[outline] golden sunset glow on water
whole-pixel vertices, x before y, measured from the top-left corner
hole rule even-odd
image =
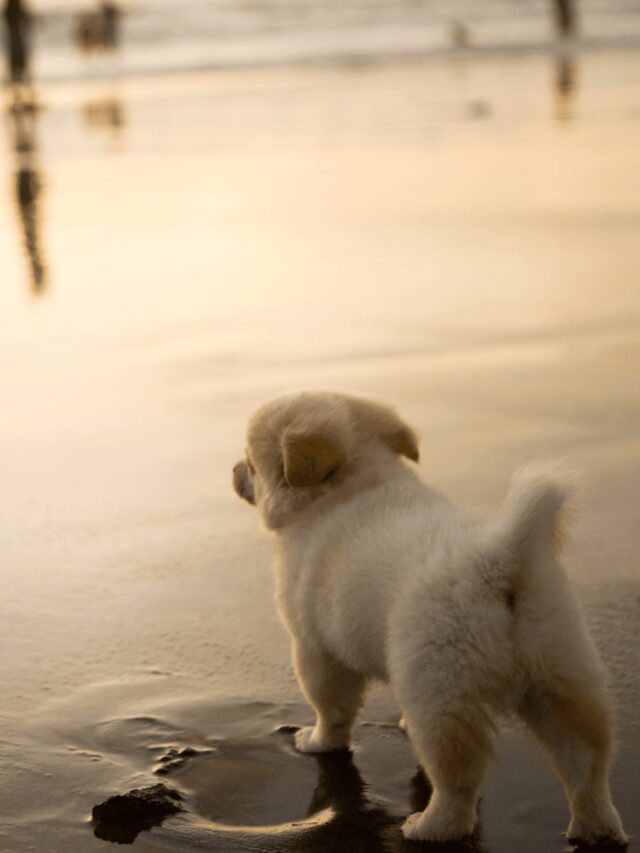
[[[83,823],[93,804],[145,781],[163,750],[221,748],[228,771],[255,801],[283,779],[305,793],[271,822],[303,819],[317,766],[290,765],[272,729],[308,716],[290,669],[287,641],[274,608],[269,549],[250,512],[230,491],[231,466],[243,451],[246,418],[264,399],[289,388],[322,387],[361,391],[396,405],[422,436],[421,475],[483,513],[499,504],[512,469],[531,459],[562,457],[583,471],[586,509],[578,518],[568,560],[612,675],[624,746],[613,774],[615,791],[630,831],[639,834],[632,774],[638,760],[638,684],[627,675],[637,654],[638,534],[640,463],[640,53],[605,49],[570,56],[534,51],[371,63],[110,76],[107,80],[53,80],[37,89],[38,107],[24,119],[5,100],[0,151],[0,444],[2,448],[3,716],[8,725],[0,809],[11,817],[0,833],[1,851],[106,850]],[[492,853],[513,850],[511,826],[521,826],[521,851],[552,849],[566,821],[561,796],[550,802],[548,772],[532,746],[510,729],[500,746],[501,775],[490,780],[483,808],[483,837]],[[387,805],[391,826],[405,806],[416,764],[405,743],[363,728],[360,773]],[[135,850],[198,849],[199,832],[182,817],[135,843]],[[216,821],[217,783],[192,766],[185,778],[197,793],[203,819]],[[390,697],[376,691],[366,713],[378,726],[395,718]],[[245,768],[264,753],[264,777]],[[255,807],[267,825],[271,806],[268,798]],[[524,800],[503,805],[510,790],[519,786]]]

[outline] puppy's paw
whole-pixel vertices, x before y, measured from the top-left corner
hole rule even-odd
[[[574,816],[566,832],[567,837],[570,842],[577,844],[595,845],[599,844],[627,846],[629,842],[629,838],[624,831],[618,813],[612,806],[611,811],[606,820],[602,820],[595,822],[581,820]]]
[[[406,819],[401,828],[404,838],[408,840],[422,840],[422,836],[419,831],[418,824],[422,814],[420,811],[412,814]]]
[[[603,798],[599,801],[591,802],[589,809],[579,808],[573,812],[571,821],[566,833],[569,840],[591,844],[604,842],[622,845],[628,844],[628,838],[623,829],[620,817],[615,807],[609,798]]]
[[[475,823],[475,817],[471,815],[461,820],[460,816],[447,815],[442,811],[428,810],[415,813],[407,818],[402,827],[402,832],[406,840],[433,842],[442,842],[459,841],[472,834]]]
[[[297,731],[294,737],[294,742],[297,750],[303,753],[323,753],[348,748],[349,744],[338,740],[329,740],[320,737],[317,727],[304,727]]]

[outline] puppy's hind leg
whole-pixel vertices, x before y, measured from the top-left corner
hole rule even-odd
[[[608,777],[612,744],[610,710],[604,692],[597,687],[589,687],[588,682],[573,683],[565,679],[561,684],[553,686],[546,684],[530,690],[519,707],[519,714],[542,743],[565,787],[571,810],[571,821],[567,831],[568,838],[590,842],[605,839],[622,844],[628,842],[618,814],[611,800]]]
[[[295,741],[298,751],[309,753],[320,753],[347,748],[350,743],[352,725],[362,704],[365,690],[365,680],[358,674],[346,667],[325,651],[314,646],[297,643],[294,649],[294,662],[297,675],[302,689],[316,713],[316,724],[312,727],[305,727],[296,732]]]
[[[492,724],[479,707],[467,708],[463,702],[453,702],[433,713],[420,704],[403,704],[409,736],[433,789],[431,798],[425,810],[409,816],[401,828],[406,839],[439,842],[458,840],[472,833],[477,820],[477,803],[482,782],[492,754]]]

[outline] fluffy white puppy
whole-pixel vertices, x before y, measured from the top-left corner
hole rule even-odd
[[[411,742],[434,790],[427,808],[407,818],[402,830],[408,839],[439,841],[459,839],[475,829],[479,792],[491,755],[495,719],[501,712],[516,711],[543,744],[566,789],[572,816],[566,835],[589,841],[605,838],[626,842],[620,819],[610,797],[608,777],[612,746],[612,717],[602,666],[559,561],[559,513],[565,499],[565,488],[531,468],[516,474],[503,507],[492,521],[480,524],[467,518],[440,493],[424,484],[403,458],[418,461],[417,435],[388,407],[360,397],[330,392],[302,392],[276,398],[259,409],[249,423],[246,458],[234,467],[234,489],[259,510],[264,525],[275,534],[277,554],[277,593],[280,610],[292,638],[294,663],[301,687],[318,716],[315,725],[297,732],[296,747],[306,753],[348,748],[352,727],[370,680],[387,681],[402,711]]]

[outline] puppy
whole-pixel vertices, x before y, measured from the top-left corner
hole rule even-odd
[[[234,490],[257,508],[265,526],[275,534],[277,558],[277,596],[281,614],[291,636],[295,668],[302,690],[316,712],[316,725],[298,731],[295,744],[301,752],[322,752],[349,747],[351,730],[369,681],[388,682],[403,714],[409,738],[434,790],[426,810],[409,816],[401,829],[407,839],[437,841],[458,840],[474,831],[481,785],[491,756],[494,721],[500,713],[515,711],[542,743],[567,792],[571,814],[567,835],[571,839],[627,841],[619,817],[610,797],[608,776],[612,747],[612,717],[602,666],[559,561],[559,514],[567,494],[559,484],[532,469],[516,473],[504,505],[492,521],[482,524],[469,520],[440,493],[421,482],[407,461],[419,461],[416,433],[390,408],[361,397],[329,392],[304,392],[278,397],[259,409],[249,423],[246,459],[234,466]]]

